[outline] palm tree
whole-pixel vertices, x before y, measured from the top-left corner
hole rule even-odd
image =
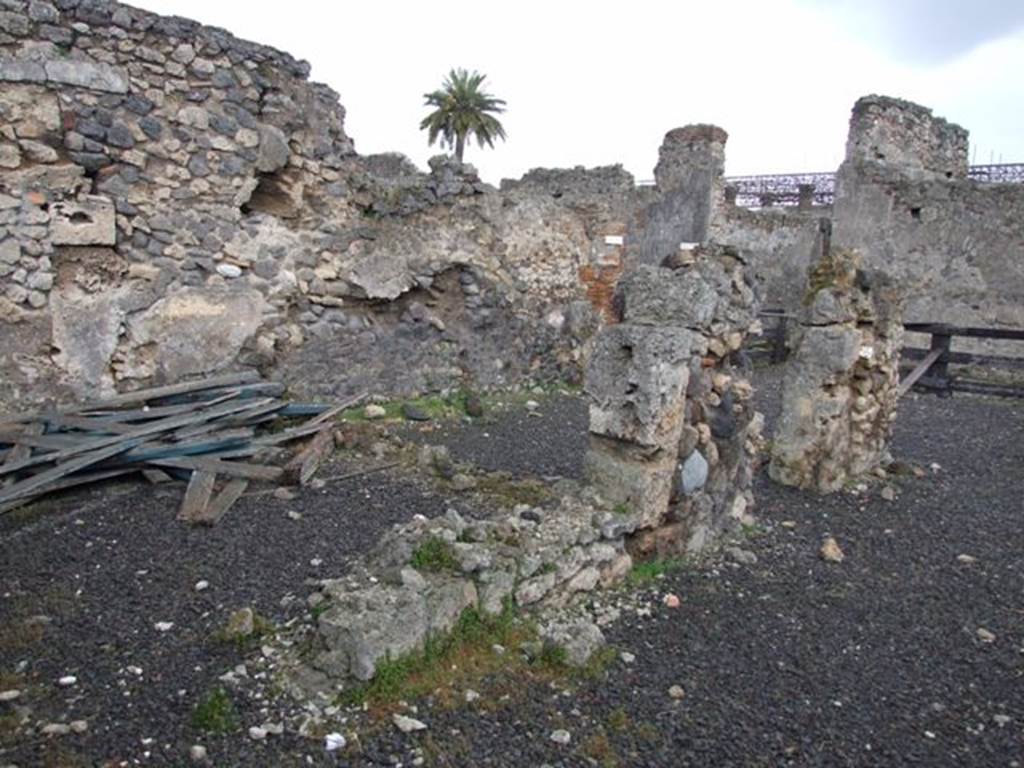
[[[440,137],[442,146],[454,147],[456,160],[462,162],[467,137],[474,134],[481,148],[485,145],[492,147],[495,138],[506,139],[505,131],[499,120],[490,113],[502,113],[506,102],[481,90],[485,75],[459,68],[451,70],[440,89],[424,95],[426,106],[436,108],[420,122],[420,130],[428,130],[428,144],[432,145]]]

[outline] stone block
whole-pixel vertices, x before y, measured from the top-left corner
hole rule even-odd
[[[47,78],[46,72],[42,64],[35,61],[16,59],[1,59],[0,64],[0,81],[31,83],[45,83]]]
[[[675,270],[651,265],[641,265],[623,278],[619,286],[623,309],[622,318],[624,322],[642,325],[704,329],[710,327],[720,298],[715,287],[707,282],[699,271],[692,269]]]
[[[259,125],[259,146],[256,163],[257,170],[264,173],[273,173],[286,166],[291,154],[285,134],[278,127],[267,125]]]
[[[396,658],[420,648],[428,635],[429,618],[426,600],[423,594],[409,588],[375,585],[361,590],[339,594],[334,605],[319,617],[319,634],[328,649],[314,660],[314,665],[329,674],[341,677],[350,675],[364,682],[375,675],[377,662],[385,658]]]
[[[114,203],[107,198],[99,196],[89,196],[77,201],[57,202],[51,205],[51,240],[56,245],[116,245],[116,218]]]
[[[651,448],[675,449],[684,421],[685,397],[691,356],[701,348],[702,341],[696,334],[682,329],[622,324],[606,328],[598,336],[586,370],[585,389],[590,401],[590,432]]]
[[[45,62],[46,79],[50,82],[65,85],[112,93],[125,94],[128,90],[128,78],[125,72],[118,67],[96,62],[67,59],[53,59]]]
[[[660,524],[668,509],[677,464],[674,452],[666,452],[650,457],[645,457],[625,446],[602,438],[591,436],[590,443],[585,459],[585,473],[588,480],[605,500],[616,505],[622,505],[638,527],[649,527]]]

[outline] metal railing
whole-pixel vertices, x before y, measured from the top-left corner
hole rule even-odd
[[[726,199],[740,207],[755,208],[776,206],[791,207],[831,206],[834,200],[836,174],[831,171],[810,173],[770,174],[725,177]],[[1024,183],[1024,163],[973,165],[968,169],[968,179],[983,183]],[[637,186],[651,186],[655,184],[655,180],[642,180],[637,182]]]

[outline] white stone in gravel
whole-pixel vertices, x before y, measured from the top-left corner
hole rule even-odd
[[[757,564],[758,560],[756,554],[750,551],[734,546],[726,547],[726,552],[732,560],[740,564],[749,565]]]
[[[297,493],[289,488],[283,486],[278,488],[273,492],[273,496],[277,499],[282,500],[291,500],[297,497]]]
[[[248,734],[251,739],[257,741],[261,741],[265,739],[267,735],[267,731],[262,726],[253,726],[248,729]]]
[[[189,756],[192,761],[198,763],[205,762],[207,758],[207,750],[205,746],[196,744],[190,747]]]
[[[291,510],[286,513],[286,517],[290,520],[297,521],[302,519],[302,514],[296,511]]]
[[[635,663],[636,657],[633,653],[623,651],[620,655],[620,659],[626,664],[630,664]]]
[[[69,734],[72,731],[69,725],[62,723],[51,723],[42,727],[40,732],[44,735],[49,736],[60,736]]]
[[[683,688],[679,685],[672,685],[668,690],[668,695],[672,698],[677,700],[681,699],[685,697],[685,692]]]
[[[967,554],[961,554],[957,556],[957,561],[963,564],[972,564],[977,562],[977,558]]]
[[[283,722],[267,722],[262,725],[267,734],[279,736],[284,733],[284,726]]]
[[[549,737],[551,741],[561,745],[566,745],[570,743],[571,739],[571,735],[567,730],[559,729],[552,732]]]
[[[21,691],[17,689],[10,689],[8,690],[0,691],[0,702],[8,702],[13,701],[21,696]]]
[[[370,404],[365,407],[364,412],[365,419],[374,420],[382,418],[386,416],[387,412],[385,408],[376,404]]]
[[[314,558],[309,561],[310,566],[314,567],[318,567],[323,563],[322,559],[318,558]]]
[[[993,716],[993,720],[999,727],[1003,727],[1009,724],[1013,720],[1010,716],[1003,714],[997,714]]]
[[[841,563],[845,558],[843,551],[834,537],[827,537],[824,541],[819,551],[820,558],[828,562],[837,563]]]
[[[502,655],[506,652],[506,648],[502,645],[498,644],[494,644],[492,647],[492,651],[497,655]]]
[[[891,501],[895,500],[896,496],[895,488],[888,486],[883,487],[880,493],[881,498],[887,501]]]
[[[155,629],[160,632],[166,632],[173,628],[175,622],[157,622],[153,625]]]
[[[423,730],[427,728],[426,724],[418,720],[397,713],[393,715],[393,723],[402,733],[409,733],[415,731]]]
[[[227,263],[222,263],[217,266],[216,271],[221,275],[227,278],[237,278],[241,276],[242,272],[241,268],[236,265]]]
[[[129,665],[125,670],[136,676],[141,676],[143,672],[143,668],[133,665]]]
[[[478,700],[480,698],[480,694],[475,691],[470,689],[465,692],[465,700],[468,704]]]
[[[341,733],[333,732],[326,735],[325,740],[325,749],[327,752],[331,752],[343,749],[347,743],[345,738]]]
[[[985,643],[993,643],[996,639],[996,635],[989,630],[983,627],[977,629],[976,633],[979,640]]]
[[[62,687],[69,687],[75,685],[77,682],[77,678],[71,674],[66,676],[62,676],[58,681],[58,685]]]
[[[88,722],[84,720],[75,720],[70,723],[70,727],[73,732],[78,734],[85,733],[88,729]]]
[[[194,590],[198,592],[204,591],[209,588],[210,584],[207,580],[198,580],[194,586]]]

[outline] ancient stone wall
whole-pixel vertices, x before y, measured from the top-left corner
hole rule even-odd
[[[1019,256],[1024,250],[1024,186],[1017,184],[984,184],[967,179],[967,131],[935,116],[925,107],[885,97],[871,96],[859,99],[852,113],[846,158],[838,174],[834,218],[834,241],[838,246],[856,249],[863,255],[865,266],[887,270],[907,292],[906,318],[908,322],[942,322],[965,325],[1024,327],[1024,262]]]
[[[711,244],[694,249],[692,262],[666,266],[641,265],[625,275],[618,289],[622,323],[606,327],[597,335],[585,374],[585,390],[590,403],[590,442],[586,459],[588,478],[600,495],[616,506],[632,534],[631,549],[639,556],[697,551],[722,531],[740,525],[752,507],[752,462],[761,426],[749,401],[752,391],[743,364],[735,358],[756,319],[757,306],[741,255],[733,249]]]
[[[731,244],[743,252],[763,307],[798,313],[803,296],[805,279],[818,248],[818,220],[831,215],[829,208],[813,208],[806,210],[791,208],[771,208],[760,210],[751,210],[727,204],[716,210],[711,227],[711,235],[716,241]]]
[[[707,240],[714,210],[721,205],[723,190],[724,152],[727,135],[720,127],[708,125],[690,125],[667,132],[659,151],[659,160],[655,170],[656,187],[648,204],[639,208],[633,227],[635,235],[628,249],[630,263],[659,265],[668,257],[674,256],[682,243],[699,243]]]
[[[788,364],[783,389],[782,410],[772,444],[770,476],[778,482],[828,493],[842,488],[846,482],[889,462],[888,443],[898,400],[899,356],[903,340],[902,292],[883,272],[862,269],[861,259],[855,252],[830,248],[826,240],[820,259],[811,268],[793,356]]]
[[[528,374],[578,370],[582,341],[594,323],[581,271],[619,257],[606,238],[623,235],[633,180],[619,169],[532,174],[502,195],[480,182],[472,168],[438,157],[424,174],[399,155],[358,157],[344,129],[344,110],[329,87],[307,81],[308,66],[286,54],[180,18],[165,18],[105,0],[7,1],[0,12],[0,342],[0,403],[9,406],[94,394],[245,365],[285,378],[302,394],[329,395],[361,389],[397,394],[469,383],[509,384]]]
[[[766,307],[780,307],[797,314],[815,247],[816,218],[831,217],[836,245],[860,251],[868,267],[885,269],[907,289],[907,322],[945,322],[949,324],[1024,327],[1024,263],[1016,256],[1024,247],[1024,185],[983,183],[968,179],[967,131],[934,115],[925,107],[888,97],[870,96],[859,99],[852,112],[845,160],[837,175],[836,199],[833,208],[747,210],[726,204],[715,208],[711,226],[714,239],[741,247],[750,260]],[[1020,355],[1014,344],[1003,344],[996,352]],[[958,339],[957,345],[964,348],[979,343]],[[910,339],[911,344],[927,346],[927,339]]]

